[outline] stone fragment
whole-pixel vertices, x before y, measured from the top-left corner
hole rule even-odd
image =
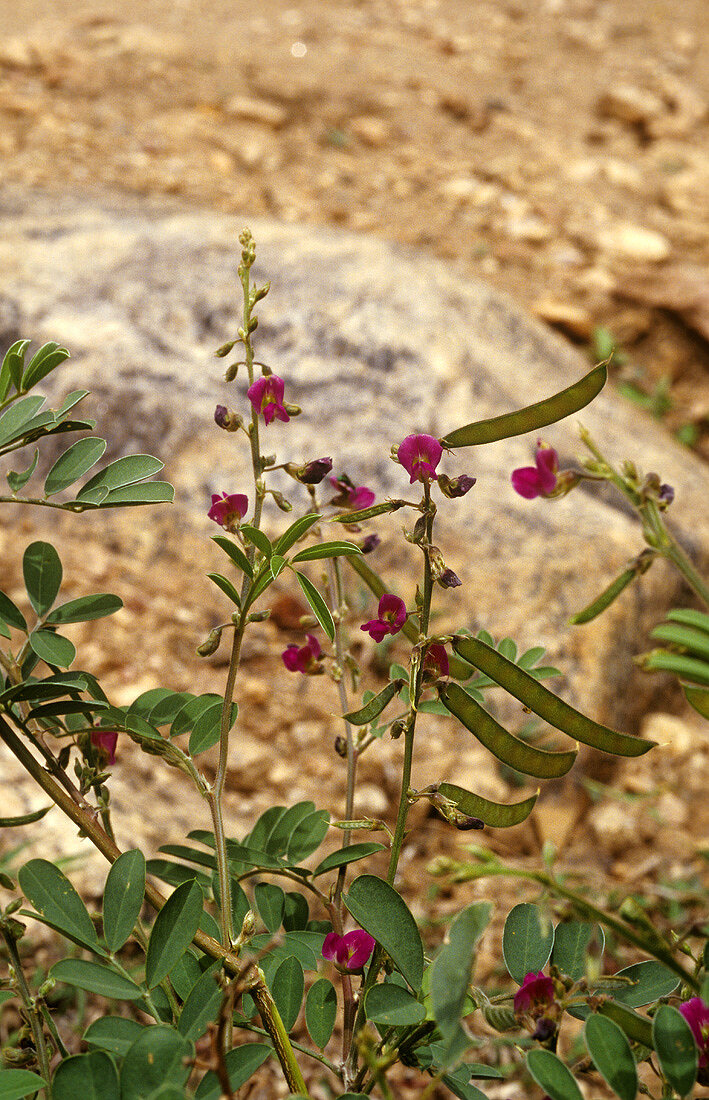
[[[542,320],[581,341],[587,341],[591,338],[593,330],[593,319],[586,309],[569,303],[547,298],[536,300],[532,307],[534,314]]]
[[[598,243],[602,249],[622,259],[643,263],[658,263],[668,259],[672,253],[671,245],[667,238],[660,232],[630,223],[619,223],[598,232]]]
[[[597,101],[597,109],[600,116],[617,119],[622,122],[644,128],[652,121],[661,117],[667,109],[663,100],[652,92],[631,84],[619,83],[602,94]]]
[[[226,113],[235,117],[248,121],[259,123],[276,130],[285,126],[289,119],[289,111],[281,105],[266,99],[244,96],[236,96],[227,101],[224,108]]]
[[[363,115],[350,119],[349,128],[352,134],[364,144],[373,148],[381,148],[390,140],[391,132],[389,124],[384,120],[376,116]]]

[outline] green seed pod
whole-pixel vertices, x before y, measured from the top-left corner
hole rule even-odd
[[[486,1005],[482,1007],[482,1013],[484,1018],[489,1025],[499,1032],[503,1032],[518,1028],[518,1024],[513,1010],[507,1006],[495,1005]]]

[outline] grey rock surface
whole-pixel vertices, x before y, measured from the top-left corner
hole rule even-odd
[[[590,368],[585,358],[483,282],[466,282],[442,263],[371,238],[251,221],[257,244],[256,282],[271,281],[272,290],[259,309],[257,355],[286,380],[286,399],[302,405],[303,414],[286,426],[278,423],[263,434],[263,449],[297,461],[327,454],[357,482],[370,484],[379,494],[406,495],[408,477],[389,458],[390,447],[415,430],[440,436],[463,424],[524,406],[567,386]],[[73,357],[55,377],[58,394],[81,386],[93,390],[92,409],[116,453],[144,449],[162,456],[183,512],[199,527],[212,491],[247,491],[246,451],[213,426],[215,404],[244,407],[246,383],[241,376],[228,387],[214,349],[235,334],[240,314],[238,279],[240,220],[211,212],[158,208],[128,201],[2,191],[0,200],[0,345],[20,335],[66,343]],[[458,591],[465,621],[529,644],[542,642],[568,675],[560,690],[607,722],[633,729],[660,680],[639,675],[630,657],[647,643],[645,630],[669,606],[683,598],[681,583],[661,562],[605,616],[590,626],[569,630],[564,622],[618,573],[643,546],[636,523],[618,501],[579,490],[559,503],[525,502],[510,489],[509,471],[530,461],[535,439],[518,438],[446,456],[444,471],[473,473],[479,481],[468,497],[444,511],[448,521],[440,544],[465,585]],[[655,470],[678,490],[671,516],[686,546],[701,566],[707,564],[709,476],[704,465],[643,414],[608,389],[579,417],[614,461],[631,455],[643,470]],[[572,420],[544,431],[565,462],[581,451]],[[382,550],[396,570],[401,565],[395,543]]]

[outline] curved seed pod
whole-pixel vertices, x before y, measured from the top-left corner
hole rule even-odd
[[[368,724],[381,714],[389,703],[406,682],[402,679],[395,679],[357,711],[350,712],[344,715],[344,719],[353,725],[360,726]]]
[[[651,637],[670,644],[676,645],[688,650],[697,657],[709,659],[709,635],[703,631],[684,624],[670,623],[661,623],[652,630]]]
[[[569,625],[580,625],[591,621],[608,608],[637,575],[635,568],[631,567],[623,572],[601,593],[583,609],[568,619]]]
[[[470,424],[450,432],[440,440],[443,447],[450,448],[478,445],[532,432],[566,417],[586,406],[602,389],[607,377],[607,364],[600,364],[575,383],[551,397],[514,412]]]
[[[537,748],[526,743],[505,730],[490,714],[457,683],[453,682],[439,688],[440,697],[448,708],[478,739],[499,760],[518,771],[539,778],[558,778],[566,774],[573,765],[577,755],[577,750],[554,752]]]
[[[408,502],[401,500],[389,500],[357,511],[343,512],[330,518],[330,522],[336,522],[344,524],[356,523],[388,513],[396,511],[407,504]]]
[[[536,802],[539,791],[523,801],[508,805],[499,804],[451,783],[444,783],[439,784],[438,790],[440,794],[454,802],[457,808],[464,813],[479,818],[489,827],[509,827],[520,823],[528,817]]]
[[[642,661],[642,667],[648,671],[665,671],[673,673],[679,677],[704,686],[709,686],[709,664],[705,661],[683,655],[662,650],[655,650],[643,656]]]
[[[578,741],[603,751],[622,756],[639,756],[648,751],[656,742],[619,732],[591,720],[560,699],[527,673],[479,639],[465,636],[455,636],[453,644],[457,653],[500,685],[532,711],[551,725]]]

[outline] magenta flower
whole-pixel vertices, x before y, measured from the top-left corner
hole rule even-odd
[[[228,494],[223,492],[220,497],[217,493],[211,495],[212,505],[208,512],[208,517],[230,532],[237,530],[240,520],[244,517],[248,508],[248,498],[242,494]]]
[[[426,434],[413,434],[406,437],[399,446],[397,454],[398,460],[410,476],[410,483],[436,478],[436,467],[441,458],[443,449],[438,439]]]
[[[340,967],[349,971],[360,970],[369,959],[375,947],[375,939],[360,928],[341,936],[332,931],[325,938],[322,949],[322,956],[327,960],[335,960]]]
[[[554,1004],[555,994],[553,982],[551,978],[544,975],[542,971],[536,973],[530,972],[525,975],[522,985],[514,995],[514,1010],[516,1014],[520,1014],[532,1011],[537,1008],[544,1008]]]
[[[290,417],[283,404],[284,388],[284,381],[276,375],[269,375],[261,377],[248,388],[247,395],[256,413],[262,413],[267,426],[276,418],[284,422],[288,422]]]
[[[709,1008],[700,997],[694,997],[679,1006],[679,1010],[691,1028],[699,1053],[699,1069],[706,1069],[709,1065]]]
[[[532,467],[525,467],[514,470],[511,476],[511,480],[514,490],[526,499],[532,499],[538,496],[547,497],[551,495],[557,487],[558,455],[554,448],[538,440],[535,456],[536,465]]]
[[[111,765],[115,764],[116,760],[115,750],[117,745],[118,733],[114,730],[105,730],[97,729],[92,731],[90,736],[91,744],[102,752],[107,757],[107,763]]]
[[[365,486],[356,486],[345,473],[338,478],[333,476],[329,479],[332,486],[338,494],[329,502],[334,506],[348,509],[354,511],[370,507],[375,501],[375,493]]]
[[[308,633],[306,644],[300,647],[294,644],[289,645],[282,655],[282,659],[285,666],[289,671],[312,675],[322,673],[321,658],[323,654],[318,639],[314,636]]]
[[[430,675],[431,679],[436,680],[449,675],[449,660],[445,647],[440,643],[433,643],[428,648],[424,660],[424,672]]]
[[[376,642],[381,642],[386,635],[395,635],[401,630],[406,620],[407,614],[404,601],[392,594],[384,594],[381,598],[378,605],[378,619],[371,620],[360,627],[361,630],[368,632]]]

